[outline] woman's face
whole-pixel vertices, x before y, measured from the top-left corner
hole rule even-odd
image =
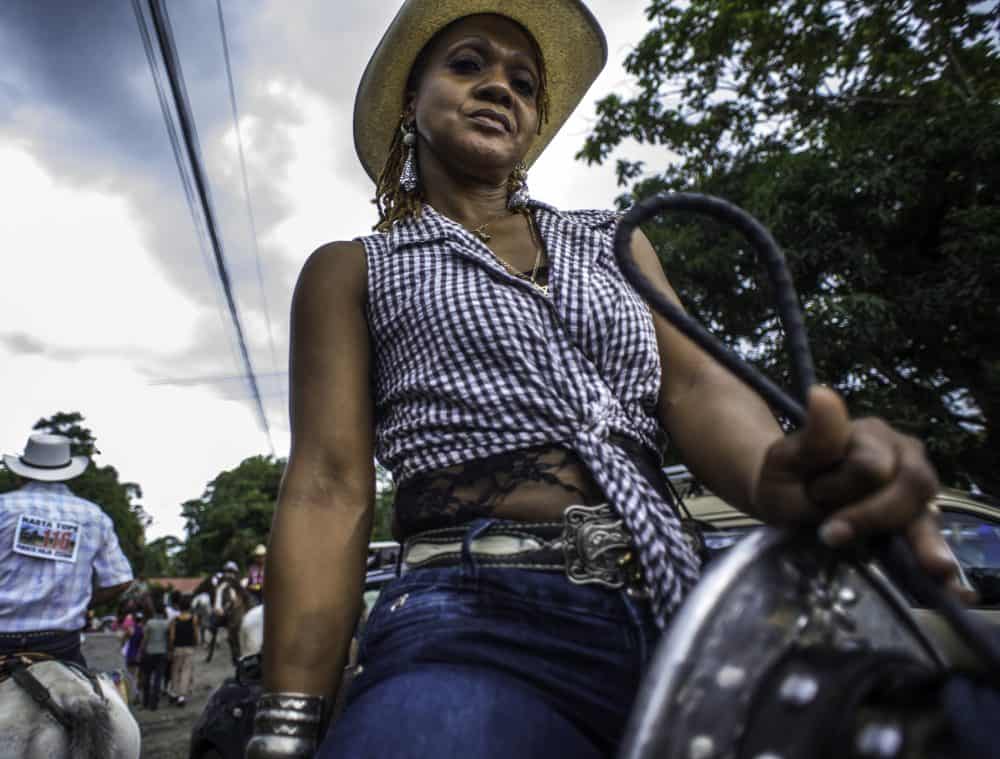
[[[539,72],[531,40],[518,25],[500,16],[478,15],[462,19],[446,29],[433,43],[428,52],[412,103],[422,147],[426,147],[437,160],[468,175],[506,177],[527,152],[536,134],[538,124],[537,99]]]

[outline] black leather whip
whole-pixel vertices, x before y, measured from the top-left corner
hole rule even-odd
[[[696,193],[663,193],[636,203],[619,222],[614,242],[616,257],[625,276],[653,308],[684,334],[753,389],[774,409],[786,417],[797,427],[803,426],[806,418],[805,404],[810,387],[815,383],[815,371],[804,322],[797,295],[782,252],[770,232],[746,211],[720,198]],[[631,240],[634,230],[642,223],[663,212],[678,211],[706,215],[740,231],[762,259],[774,290],[778,313],[785,332],[797,398],[791,396],[727,347],[671,301],[644,276],[631,254]],[[897,535],[871,540],[870,548],[897,584],[919,601],[938,611],[970,649],[981,657],[988,668],[990,681],[1000,688],[1000,642],[982,623],[967,612],[956,598],[922,571],[912,550],[903,537]]]

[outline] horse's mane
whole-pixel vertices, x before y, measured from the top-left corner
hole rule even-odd
[[[101,694],[95,693],[90,682],[72,667],[62,666],[61,670],[68,673],[83,684],[87,694],[59,699],[59,705],[72,721],[71,728],[67,730],[67,756],[82,759],[105,759],[112,755],[113,741],[113,729],[106,697]],[[42,729],[50,729],[52,724],[40,719],[32,730],[29,743],[34,741]]]

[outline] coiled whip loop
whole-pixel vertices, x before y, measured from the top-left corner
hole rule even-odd
[[[801,309],[783,254],[770,232],[748,212],[720,198],[696,193],[663,193],[644,199],[626,212],[618,225],[614,242],[616,257],[625,276],[650,305],[680,331],[753,389],[773,408],[785,416],[797,427],[803,426],[806,418],[805,406],[809,390],[815,383],[815,370]],[[634,230],[642,223],[665,211],[689,212],[709,216],[740,231],[762,259],[774,289],[778,313],[786,335],[786,347],[790,358],[797,400],[728,348],[697,322],[681,310],[646,278],[631,255],[631,240]],[[1000,687],[1000,642],[987,628],[964,609],[958,600],[923,572],[907,542],[898,535],[872,540],[872,550],[896,582],[919,602],[937,610],[972,651],[980,656],[988,668],[990,681]]]

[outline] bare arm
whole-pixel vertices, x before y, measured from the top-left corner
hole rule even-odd
[[[905,533],[923,569],[963,594],[957,578],[957,567],[927,505],[939,486],[936,475],[919,441],[899,433],[880,419],[851,419],[843,400],[830,389],[815,387],[810,390],[805,425],[785,437],[763,400],[660,317],[653,316],[664,371],[658,415],[693,473],[726,501],[766,521],[789,524],[822,524],[818,535],[829,545],[843,545],[873,533],[896,532]],[[677,300],[646,237],[637,231],[632,242],[636,258],[647,277]]]
[[[112,601],[130,587],[132,580],[124,583],[102,588],[93,587],[90,605],[94,606]]]
[[[359,611],[367,545],[369,541],[374,500],[373,415],[370,388],[370,346],[365,314],[366,267],[362,246],[357,243],[335,243],[316,250],[302,270],[293,301],[290,362],[292,446],[271,531],[267,560],[265,593],[264,680],[266,690],[328,695],[336,689]]]
[[[768,447],[782,436],[782,431],[768,408],[759,397],[654,311],[653,318],[663,370],[658,412],[661,423],[682,454],[685,462],[695,476],[724,500],[745,511],[753,512],[752,497],[755,483]],[[679,306],[680,301],[666,278],[655,252],[645,235],[637,230],[632,239],[633,252],[644,274]],[[772,516],[755,514],[763,518]]]

